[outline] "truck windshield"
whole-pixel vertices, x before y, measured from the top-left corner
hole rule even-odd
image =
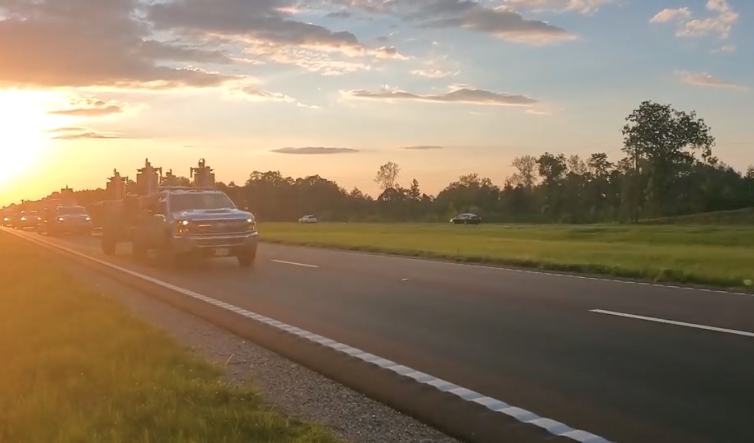
[[[171,210],[174,212],[190,210],[203,210],[226,209],[234,209],[235,205],[225,194],[219,193],[189,193],[173,195],[171,199]]]
[[[57,209],[60,214],[86,214],[86,212],[85,208],[81,207],[61,207]]]

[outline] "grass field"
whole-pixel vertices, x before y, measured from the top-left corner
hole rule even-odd
[[[503,264],[553,270],[604,274],[625,277],[731,287],[750,287],[754,278],[754,227],[708,226],[648,226],[602,225],[575,226],[561,225],[501,225],[455,226],[448,224],[329,224],[265,223],[260,226],[260,236],[264,241],[387,253],[470,262]]]
[[[113,299],[83,285],[58,265],[39,256],[32,247],[6,233],[0,232],[0,412],[0,443],[145,443],[160,442],[183,443],[263,443],[281,442],[300,443],[335,443],[335,439],[318,426],[299,423],[267,408],[251,388],[233,388],[223,381],[222,371],[188,354],[167,335],[133,317]]]
[[[754,208],[743,208],[743,209],[692,214],[683,216],[669,217],[642,220],[641,224],[666,224],[689,225],[743,225],[754,226]]]

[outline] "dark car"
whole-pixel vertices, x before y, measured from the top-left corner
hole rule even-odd
[[[92,230],[92,224],[90,216],[84,207],[78,206],[60,206],[54,209],[46,210],[36,230],[41,234],[53,235],[68,234],[91,234]]]
[[[13,226],[16,229],[21,229],[36,228],[38,223],[39,223],[40,217],[37,211],[22,211],[19,215],[12,220]]]
[[[481,224],[481,217],[475,214],[469,213],[463,213],[451,218],[450,222],[454,224]]]

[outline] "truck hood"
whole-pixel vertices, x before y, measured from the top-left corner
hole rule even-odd
[[[245,220],[253,217],[252,213],[236,209],[218,209],[216,210],[189,210],[173,212],[173,218],[178,219],[191,221],[214,220]]]

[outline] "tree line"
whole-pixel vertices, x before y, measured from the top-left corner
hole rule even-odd
[[[754,206],[754,166],[741,172],[720,161],[712,152],[715,142],[710,129],[694,112],[679,111],[668,105],[645,101],[626,118],[623,130],[623,158],[612,162],[605,152],[597,152],[585,157],[550,152],[516,157],[511,164],[515,172],[500,185],[476,174],[462,175],[435,195],[425,194],[417,180],[404,181],[399,164],[390,161],[380,167],[374,179],[381,189],[376,199],[355,188],[349,191],[332,181],[317,175],[300,178],[287,177],[276,171],[253,171],[244,184],[218,183],[217,187],[228,194],[238,205],[253,211],[260,221],[294,221],[306,214],[316,215],[321,221],[365,222],[439,222],[463,212],[477,213],[487,222],[564,223],[628,222],[637,220],[743,208]],[[86,205],[108,198],[104,189],[75,192],[80,204]],[[170,181],[185,184],[189,179],[172,176]],[[129,190],[134,191],[134,183],[128,183]]]

